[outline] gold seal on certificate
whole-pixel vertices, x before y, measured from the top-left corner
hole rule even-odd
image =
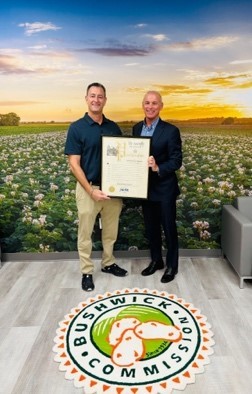
[[[110,186],[109,188],[109,192],[114,193],[115,191],[115,187],[114,186]]]
[[[146,137],[132,137],[110,136],[102,136],[102,152],[101,175],[102,175],[101,186],[102,191],[111,197],[136,198],[146,199],[148,190],[148,176],[149,172],[148,163],[148,158],[150,154],[150,143],[151,139]]]

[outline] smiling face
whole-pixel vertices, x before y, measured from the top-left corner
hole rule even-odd
[[[91,86],[87,93],[86,97],[85,98],[87,103],[88,109],[88,113],[90,114],[97,115],[102,114],[104,106],[105,106],[107,99],[104,91],[102,87],[92,86]]]
[[[142,104],[143,109],[145,114],[145,118],[146,124],[150,124],[151,123],[159,117],[159,114],[163,107],[163,104],[162,99],[159,93],[152,91],[154,92],[149,92],[144,96]]]

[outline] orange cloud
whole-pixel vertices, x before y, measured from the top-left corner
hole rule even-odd
[[[15,60],[15,57],[10,55],[0,55],[0,74],[26,74],[31,73],[34,71],[25,68],[23,67],[18,67],[18,66],[14,64]]]
[[[206,81],[205,79],[205,83],[210,84],[221,86],[234,86],[237,79],[243,78],[247,78],[247,75],[245,74],[238,74],[240,75],[235,75],[223,76],[219,76],[207,79]]]
[[[59,69],[55,68],[44,67],[36,68],[30,68],[23,66],[22,67],[17,64],[18,60],[15,56],[7,55],[0,56],[0,75],[2,74],[9,75],[14,74],[18,75],[27,74],[47,74],[56,73],[60,71]]]
[[[137,93],[141,92],[145,93],[146,90],[141,88],[135,87],[130,87],[129,89],[128,87],[126,91],[130,93]]]
[[[228,105],[224,104],[217,105],[214,103],[208,103],[210,104],[196,105],[186,105],[188,106],[183,105],[174,107],[164,108],[161,114],[163,118],[183,120],[199,118],[216,117],[226,117],[230,116],[235,117],[242,117],[243,115],[242,111],[236,107],[232,105]]]
[[[164,119],[184,120],[200,118],[221,117],[226,117],[230,116],[235,117],[243,117],[244,115],[240,109],[234,106],[230,105],[216,105],[214,102],[209,104],[197,105],[171,105],[165,106],[160,115]],[[112,117],[115,121],[139,121],[143,119],[144,115],[141,106],[128,109],[113,110],[108,111],[108,115]]]
[[[55,58],[69,59],[73,59],[73,55],[68,52],[64,51],[39,51],[38,49],[34,48],[34,50],[29,54],[33,56],[45,57],[49,57],[50,59]]]
[[[21,106],[32,105],[41,104],[44,102],[30,101],[0,101],[0,105],[3,106]]]
[[[235,36],[213,36],[215,37],[211,37],[191,40],[192,41],[181,42],[177,42],[169,44],[163,47],[165,49],[169,49],[177,51],[188,50],[207,50],[211,49],[211,50],[216,48],[225,47],[239,39],[239,37]]]
[[[247,89],[252,87],[252,81],[247,81],[249,82],[246,82],[242,84],[235,86],[235,88],[240,89]]]
[[[193,89],[187,86],[183,85],[154,85],[158,90],[160,93],[160,94],[164,96],[172,94],[200,94],[211,93],[212,91],[211,89],[205,88],[199,88]]]

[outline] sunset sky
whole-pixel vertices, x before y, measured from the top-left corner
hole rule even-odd
[[[72,121],[82,116],[86,109],[84,98],[86,87],[89,83],[96,81],[103,83],[107,89],[108,99],[104,114],[116,121],[143,119],[141,103],[144,92],[148,90],[159,90],[163,97],[164,108],[161,114],[163,119],[186,119],[223,116],[252,117],[252,1],[202,1],[134,0],[120,1],[116,0],[108,1],[45,0],[1,2],[0,11],[0,114],[15,112],[21,117],[21,121]]]

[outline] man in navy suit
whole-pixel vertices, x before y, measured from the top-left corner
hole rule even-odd
[[[150,91],[145,94],[142,105],[145,116],[144,120],[133,126],[133,135],[151,137],[151,154],[148,159],[149,175],[148,198],[142,202],[143,213],[146,233],[149,243],[151,262],[141,273],[144,276],[152,275],[158,270],[164,268],[164,264],[162,256],[162,228],[163,230],[167,249],[166,260],[166,268],[160,282],[166,283],[173,280],[178,271],[178,238],[176,222],[176,199],[180,192],[176,172],[182,165],[182,146],[179,128],[161,119],[159,114],[163,107],[162,96],[156,91]]]

